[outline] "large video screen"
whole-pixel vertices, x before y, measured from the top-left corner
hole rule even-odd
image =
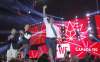
[[[90,39],[88,29],[89,31],[89,22],[92,20],[88,17],[83,17],[85,18],[77,18],[69,20],[63,21],[63,23],[61,22],[60,21],[55,23],[59,28],[62,36],[62,41],[59,41],[58,39],[57,44],[57,48],[56,46],[57,52],[56,57],[59,58],[63,58],[65,53],[67,52],[65,51],[69,51],[71,52],[70,56],[72,56],[76,55],[80,58],[83,58],[87,53],[87,52],[91,53],[91,54],[96,56],[100,56],[100,45],[99,47],[100,43],[98,42],[96,42]],[[45,53],[48,54],[48,49],[45,43],[46,34],[45,27],[44,23],[39,23],[41,24],[36,24],[31,26],[29,31],[33,33],[33,35],[30,40],[30,44],[31,46],[35,46],[38,48],[36,49],[30,49],[29,53],[29,57],[32,58],[39,58],[41,54]],[[98,38],[100,38],[100,28],[99,30],[100,26],[100,15],[96,15],[95,18],[96,26],[98,27],[94,27],[97,29],[98,34]]]

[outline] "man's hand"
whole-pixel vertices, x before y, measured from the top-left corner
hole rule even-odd
[[[46,17],[46,11],[47,5],[44,5],[43,8],[43,17]]]
[[[47,5],[45,5],[44,4],[43,9],[46,9],[47,7]]]
[[[8,40],[10,40],[14,38],[14,35],[10,35],[9,37],[8,35]]]

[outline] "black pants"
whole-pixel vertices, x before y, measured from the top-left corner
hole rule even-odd
[[[47,47],[52,49],[52,53],[54,58],[56,57],[56,45],[57,41],[56,43],[56,38],[46,38],[46,41]]]

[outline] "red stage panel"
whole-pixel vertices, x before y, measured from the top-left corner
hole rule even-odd
[[[34,45],[35,44],[44,44],[45,42],[44,43],[46,33],[45,32],[45,27],[43,23],[42,24],[38,24],[34,25],[31,26],[29,31],[33,33],[33,34],[30,40],[30,44]]]
[[[96,26],[97,30],[97,34],[99,35],[97,35],[99,39],[100,37],[100,15],[96,15],[95,18],[96,24],[97,28]]]
[[[71,51],[71,56],[76,55],[80,58],[83,58],[86,54],[88,52],[96,56],[100,56],[100,46],[99,48],[100,43],[94,42],[89,39],[88,34],[88,30],[87,32],[88,27],[88,23],[89,19],[86,17],[87,18],[82,18],[74,19],[67,21],[64,22],[65,30],[65,35],[66,39],[65,37],[66,40],[58,43],[57,45],[58,45],[57,47],[57,58],[63,58],[64,56],[64,54],[66,51],[67,50]],[[48,49],[45,44],[45,38],[46,38],[45,34],[46,36],[45,31],[45,26],[42,22],[42,24],[32,25],[32,27],[30,29],[31,33],[32,32],[34,36],[32,36],[32,38],[30,40],[30,44],[33,45],[40,44],[44,44],[44,47],[43,45],[38,47],[40,48],[37,50],[30,50],[29,54],[30,58],[40,58],[38,57],[42,54],[40,53],[47,53],[48,51]],[[60,28],[61,28],[61,24],[60,23],[56,23],[59,27]],[[76,31],[78,28],[79,32],[77,33]],[[100,24],[98,24],[96,25],[100,27]],[[98,33],[100,31],[99,29]],[[60,47],[58,47],[59,46],[60,44]],[[96,22],[98,22],[97,20]]]

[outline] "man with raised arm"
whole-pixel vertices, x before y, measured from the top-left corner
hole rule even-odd
[[[51,62],[56,62],[56,44],[57,44],[56,40],[61,38],[60,33],[60,29],[54,24],[54,20],[52,16],[48,16],[47,18],[46,13],[46,11],[45,11],[47,7],[46,5],[44,6],[43,7],[43,21],[46,27],[46,43],[49,50],[49,55]]]

